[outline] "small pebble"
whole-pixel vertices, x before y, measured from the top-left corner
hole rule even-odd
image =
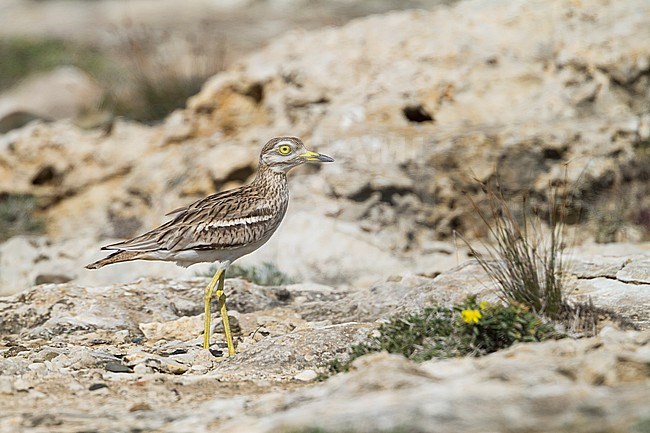
[[[299,373],[294,376],[294,379],[305,382],[308,382],[314,380],[318,376],[316,372],[314,370],[308,369]]]
[[[125,365],[118,362],[116,362],[110,361],[106,363],[105,368],[107,371],[119,373],[132,373],[133,369],[128,366]]]
[[[122,331],[115,332],[112,337],[114,337],[111,339],[115,342],[124,343],[130,342],[131,339],[129,334],[130,334],[128,330],[120,330]]]
[[[14,389],[12,384],[12,380],[11,377],[0,377],[0,394],[12,394]]]
[[[163,373],[182,374],[186,372],[189,368],[185,365],[175,361],[171,359],[160,357],[162,358],[151,361],[155,363],[151,366],[155,369]]]
[[[215,357],[222,357],[224,354],[224,352],[219,349],[209,349],[209,352]]]
[[[91,385],[90,384],[89,390],[92,391],[93,391],[104,388],[108,388],[108,386],[106,384],[102,383],[95,383]]]
[[[85,389],[81,384],[75,381],[73,381],[68,385],[68,389],[72,392],[77,392],[82,390]]]
[[[30,390],[29,392],[29,396],[32,398],[38,399],[39,398],[45,398],[48,396],[44,393],[36,390]]]
[[[46,365],[42,362],[34,362],[36,363],[29,364],[28,367],[31,370],[37,373],[42,373],[46,371],[47,369]]]
[[[208,370],[208,367],[207,367],[203,365],[193,365],[190,369],[190,371],[199,372],[204,372]]]
[[[141,402],[143,403],[137,403],[130,407],[129,412],[146,411],[152,410],[151,406],[149,404],[145,403]]]
[[[27,391],[30,387],[30,386],[29,382],[21,378],[17,378],[19,379],[14,380],[13,385],[14,390],[17,391]]]
[[[143,363],[134,366],[133,371],[135,374],[139,375],[143,375],[152,373],[153,371],[152,369]]]
[[[35,353],[34,360],[35,362],[44,361],[50,361],[55,358],[59,356],[61,354],[57,351],[48,348],[41,350],[36,354]]]

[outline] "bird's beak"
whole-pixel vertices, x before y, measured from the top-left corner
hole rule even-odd
[[[334,162],[334,159],[326,155],[320,154],[316,152],[310,151],[308,151],[298,156],[303,158],[307,161],[329,162]]]

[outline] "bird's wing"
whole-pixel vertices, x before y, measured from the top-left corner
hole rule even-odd
[[[242,187],[215,193],[194,202],[189,205],[177,208],[165,214],[165,216],[172,216],[184,212],[203,207],[210,205],[219,201],[224,200],[235,195],[241,194],[241,190],[245,189],[247,187]]]
[[[173,251],[192,249],[220,249],[235,248],[259,241],[272,225],[277,223],[277,215],[267,198],[255,193],[252,190],[238,193],[229,191],[209,196],[176,211],[173,219],[159,227],[130,240],[109,245],[103,248],[111,250],[148,251],[163,249]]]

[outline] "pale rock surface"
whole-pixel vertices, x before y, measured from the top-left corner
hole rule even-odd
[[[106,252],[99,249],[105,242],[99,243],[87,238],[71,239],[53,243],[46,236],[16,236],[0,245],[0,297],[19,292],[38,284],[73,281],[83,284],[96,285],[131,282],[145,276],[187,279],[209,270],[209,265],[198,266],[188,269],[179,267],[172,263],[156,262],[129,262],[118,266],[106,267],[96,271],[86,270],[83,266],[105,256]]]
[[[237,432],[264,433],[308,430],[369,432],[399,430],[424,432],[547,431],[560,432],[627,431],[644,426],[647,421],[647,409],[642,402],[650,396],[647,367],[650,337],[648,333],[623,333],[611,331],[596,338],[579,341],[563,341],[532,345],[522,345],[479,359],[432,361],[417,365],[398,356],[384,354],[370,355],[357,360],[351,373],[335,377],[319,387],[297,391],[283,396],[269,396],[248,407],[247,416],[235,418],[222,425],[225,430]],[[591,372],[592,358],[606,357],[608,362],[596,371]]]
[[[88,113],[97,111],[106,91],[85,72],[73,66],[65,66],[29,77],[12,88],[0,94],[0,124],[4,123],[6,118],[17,113],[27,113],[36,118],[41,118],[47,120],[78,119]],[[7,128],[1,128],[0,133],[6,132]]]
[[[314,384],[330,360],[343,357],[353,344],[366,338],[383,318],[419,310],[432,303],[456,303],[472,292],[487,300],[497,297],[478,264],[472,260],[434,278],[412,275],[396,276],[366,289],[305,284],[263,288],[239,279],[226,279],[229,310],[237,343],[236,356],[215,358],[226,350],[221,327],[216,325],[211,351],[202,350],[202,293],[208,278],[177,280],[144,278],[134,283],[95,288],[72,283],[46,284],[0,300],[0,398],[3,402],[0,432],[15,432],[27,426],[34,432],[85,430],[128,432],[134,428],[167,432],[185,431],[206,432],[214,430],[275,433],[306,430],[371,432],[398,429],[427,432],[492,431],[620,432],[641,430],[647,421],[647,402],[650,397],[650,316],[642,306],[650,304],[650,280],[626,282],[615,277],[643,267],[648,255],[610,256],[574,253],[571,278],[583,291],[570,299],[580,300],[589,288],[593,304],[613,309],[628,322],[646,331],[623,331],[606,326],[597,337],[519,345],[480,359],[462,358],[415,364],[398,356],[383,354],[368,355],[355,361],[352,371]],[[608,287],[597,287],[602,279],[612,282]]]
[[[329,218],[317,218],[311,213],[300,211],[294,212],[290,211],[271,244],[241,260],[242,265],[264,262],[278,263],[278,268],[302,281],[311,279],[317,276],[329,283],[349,283],[357,285],[363,284],[364,280],[369,283],[388,277],[392,273],[396,273],[406,266],[403,260],[391,254],[380,244],[366,238],[358,225]]]

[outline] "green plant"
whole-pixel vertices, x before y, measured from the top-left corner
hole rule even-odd
[[[508,305],[477,302],[476,296],[469,296],[465,301],[452,307],[438,306],[428,307],[421,312],[391,318],[388,322],[381,325],[368,341],[352,346],[345,360],[336,359],[327,366],[332,374],[348,370],[353,360],[368,353],[383,351],[402,355],[412,360],[420,362],[434,358],[447,358],[465,356],[482,356],[510,346],[517,342],[535,342],[562,337],[551,323],[547,323],[530,309],[520,304],[515,303]]]
[[[96,48],[55,39],[5,38],[0,41],[0,78],[0,89],[5,89],[15,84],[30,74],[36,72],[43,72],[65,65],[74,65],[94,76],[106,75],[111,68],[109,61]]]
[[[24,234],[38,234],[45,232],[45,224],[43,220],[35,215],[37,211],[36,199],[32,195],[22,194],[2,194],[0,197],[0,241],[6,240],[13,236]]]
[[[492,281],[497,285],[501,298],[508,303],[517,303],[528,307],[538,314],[554,319],[558,319],[566,306],[563,296],[563,278],[565,274],[563,255],[565,247],[565,222],[568,206],[568,194],[565,181],[561,186],[550,185],[547,200],[546,220],[548,227],[547,231],[538,212],[534,212],[529,203],[527,194],[523,198],[521,211],[518,218],[508,204],[499,186],[493,187],[480,183],[486,198],[488,211],[484,211],[473,198],[469,198],[474,208],[487,228],[493,244],[483,243],[486,253],[482,253],[470,243],[464,240],[473,255]]]
[[[635,141],[633,145],[633,149],[636,151],[639,156],[639,157],[643,157],[646,158],[650,157],[650,139],[646,138],[647,139],[639,139]]]
[[[116,44],[99,47],[51,38],[9,38],[0,41],[0,90],[8,88],[33,73],[47,71],[63,65],[76,66],[92,76],[105,87],[107,93],[98,110],[109,112],[115,116],[124,116],[139,121],[152,123],[160,120],[177,108],[183,107],[187,99],[198,92],[207,79],[224,68],[224,45],[217,35],[216,30],[206,24],[192,33],[179,34],[166,32],[157,32],[143,27],[122,29],[114,35],[121,41]]]
[[[294,279],[285,274],[281,271],[273,263],[265,262],[260,265],[254,266],[247,266],[233,265],[228,268],[226,275],[229,278],[241,278],[258,285],[265,286],[280,286],[295,283]],[[212,278],[216,270],[216,266],[211,266],[209,270],[199,275]]]

